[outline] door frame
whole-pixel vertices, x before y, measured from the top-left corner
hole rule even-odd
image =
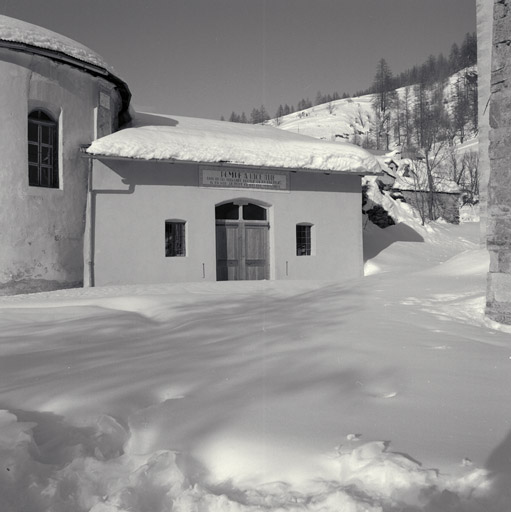
[[[222,201],[215,204],[215,209],[219,206],[231,203],[239,207],[239,214],[238,219],[217,219],[215,214],[215,241],[217,236],[217,226],[235,226],[239,229],[238,238],[238,248],[240,255],[239,278],[236,280],[246,280],[246,227],[264,227],[267,229],[266,246],[266,263],[264,267],[264,279],[271,279],[271,273],[272,269],[271,258],[272,254],[270,237],[271,231],[271,204],[262,201],[250,198],[235,198]],[[266,220],[244,220],[242,206],[252,204],[265,209],[266,213]],[[215,242],[215,261],[217,262],[216,279],[218,282],[218,254]]]

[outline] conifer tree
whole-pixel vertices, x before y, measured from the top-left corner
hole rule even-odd
[[[257,124],[261,122],[261,115],[260,110],[254,107],[250,115],[250,119],[252,124]]]
[[[275,120],[276,118],[277,125],[280,125],[282,118],[285,114],[284,113],[284,107],[280,104],[275,115]]]
[[[382,58],[378,63],[377,70],[373,83],[373,88],[375,95],[373,102],[373,107],[376,119],[376,141],[377,149],[381,149],[382,144],[387,150],[389,147],[390,135],[391,110],[394,105],[396,97],[396,93],[393,87],[393,80],[392,73],[386,61]]]

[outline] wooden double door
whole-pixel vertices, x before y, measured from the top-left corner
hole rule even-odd
[[[267,210],[261,206],[249,203],[227,203],[216,207],[216,241],[217,281],[234,280],[260,280],[269,278],[269,224],[267,218]]]

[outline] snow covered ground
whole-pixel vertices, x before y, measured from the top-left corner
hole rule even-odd
[[[383,230],[369,224],[366,228],[367,277],[346,283],[324,282],[248,282],[200,283],[82,289],[0,298],[0,508],[3,512],[254,511],[471,511],[506,512],[511,501],[511,335],[486,324],[483,315],[487,253],[478,247],[478,224],[469,223],[458,226],[438,223],[425,227],[401,223]]]

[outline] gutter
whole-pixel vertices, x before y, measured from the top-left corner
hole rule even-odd
[[[328,175],[333,174],[368,176],[379,176],[383,175],[383,171],[377,172],[366,172],[331,170],[326,170],[311,168],[291,168],[248,165],[241,163],[233,163],[224,161],[214,162],[209,162],[173,159],[148,159],[128,157],[112,155],[92,154],[87,152],[89,145],[82,145],[80,148],[81,157],[89,159],[121,161],[160,163],[179,164],[190,164],[202,166],[210,166],[230,168],[238,168],[259,170],[266,171],[285,171],[294,173],[299,172],[304,172],[319,173]]]

